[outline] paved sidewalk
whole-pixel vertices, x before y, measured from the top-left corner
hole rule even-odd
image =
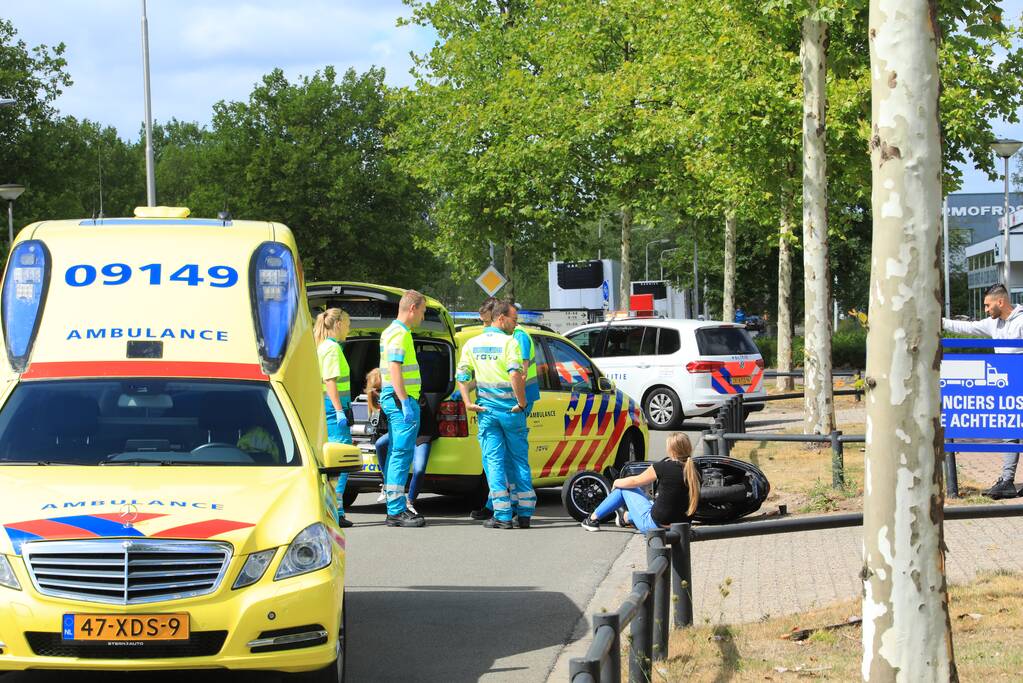
[[[698,623],[740,623],[804,611],[839,601],[858,598],[861,594],[861,527],[693,543],[694,620]],[[981,572],[1000,570],[1023,572],[1023,545],[1017,542],[1023,535],[1023,518],[951,521],[945,523],[946,563],[949,581],[956,584],[968,582]],[[549,682],[561,682],[568,679],[568,660],[584,653],[590,642],[590,620],[594,612],[618,607],[630,590],[631,572],[645,567],[645,542],[638,535],[630,541],[586,610],[585,616],[552,671]],[[600,533],[627,533],[610,529]]]

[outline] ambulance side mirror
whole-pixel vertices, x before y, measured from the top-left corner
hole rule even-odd
[[[600,393],[613,393],[616,389],[614,382],[609,379],[602,376],[597,378],[597,388]]]
[[[323,465],[319,469],[320,473],[329,476],[337,476],[343,473],[351,473],[361,471],[363,466],[361,458],[361,453],[358,447],[353,445],[328,442],[323,445]]]

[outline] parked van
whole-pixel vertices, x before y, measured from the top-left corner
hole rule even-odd
[[[187,209],[138,209],[134,218],[45,221],[23,228],[11,251],[2,282],[0,392],[0,670],[51,669],[106,670],[195,669],[276,670],[314,681],[342,681],[345,655],[345,537],[336,521],[336,502],[327,478],[361,465],[356,447],[327,443],[318,365],[295,240],[287,226],[268,222],[192,219]]]

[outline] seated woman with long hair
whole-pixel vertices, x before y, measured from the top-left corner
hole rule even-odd
[[[581,525],[588,531],[600,531],[600,521],[608,519],[616,513],[619,525],[633,524],[639,532],[668,527],[673,523],[688,521],[696,511],[700,495],[700,479],[692,455],[692,444],[684,433],[672,433],[667,440],[667,458],[653,464],[638,475],[617,479],[613,484],[612,492]],[[656,481],[658,485],[655,498],[651,500],[643,489]]]

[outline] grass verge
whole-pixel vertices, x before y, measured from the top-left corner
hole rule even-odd
[[[848,601],[824,609],[742,625],[708,625],[672,632],[668,661],[655,663],[653,680],[662,682],[787,681],[802,679],[842,681],[860,680],[861,630],[859,624],[845,625],[828,630],[814,630],[805,641],[783,639],[797,629],[815,629],[845,623],[860,612],[859,601]],[[950,602],[955,653],[960,679],[966,681],[995,680],[1019,680],[1023,662],[1023,574],[992,573],[983,575],[969,585],[951,587]]]

